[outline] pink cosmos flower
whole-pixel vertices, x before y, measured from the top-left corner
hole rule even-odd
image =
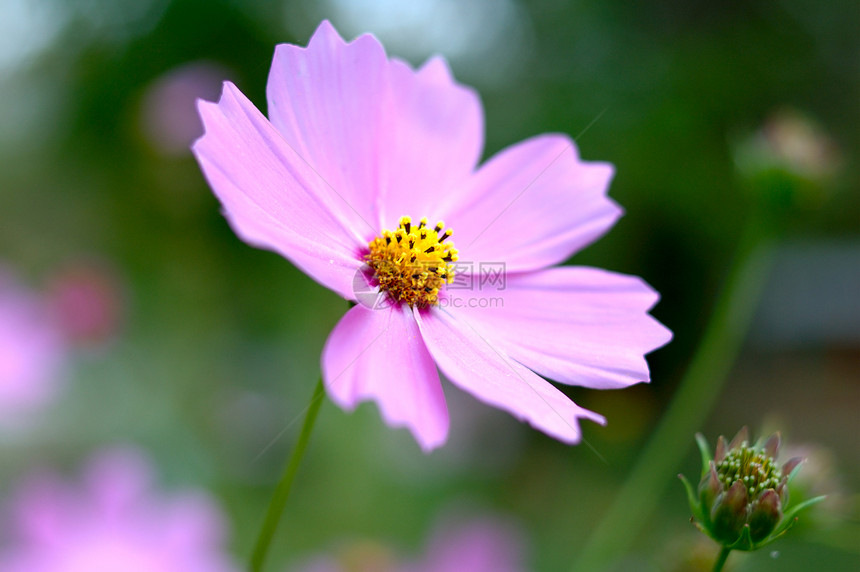
[[[224,534],[222,518],[209,498],[199,493],[185,493],[166,498],[152,491],[151,468],[144,458],[134,451],[117,449],[103,452],[91,460],[86,469],[83,487],[72,486],[53,476],[42,475],[27,481],[15,500],[13,520],[8,527],[17,537],[5,541],[0,549],[0,572],[192,572],[229,572],[237,570],[221,547]]]
[[[407,427],[426,451],[441,445],[447,438],[449,418],[437,368],[456,386],[569,444],[581,440],[578,418],[604,423],[603,417],[579,407],[541,375],[562,383],[603,389],[623,387],[650,379],[644,354],[666,343],[672,334],[647,314],[659,296],[640,279],[591,268],[553,267],[608,231],[622,212],[605,194],[614,170],[610,164],[581,162],[573,142],[565,135],[542,135],[508,148],[478,167],[483,144],[482,106],[475,91],[455,83],[444,60],[435,57],[418,69],[387,55],[378,41],[368,34],[346,44],[328,22],[322,23],[307,46],[278,45],[267,85],[269,120],[232,84],[226,81],[219,103],[199,102],[205,132],[192,149],[234,229],[247,243],[279,252],[323,285],[356,304],[332,331],[322,354],[323,379],[331,399],[348,411],[364,400],[375,400],[387,424]],[[362,290],[364,279],[384,303],[369,304]]]
[[[45,403],[56,393],[65,360],[66,350],[59,327],[50,314],[46,302],[20,285],[10,272],[0,267],[0,426],[21,420],[36,407]]]

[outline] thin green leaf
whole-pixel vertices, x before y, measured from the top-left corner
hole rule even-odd
[[[780,537],[786,533],[790,529],[795,525],[798,519],[796,517],[792,518],[784,519],[779,525],[771,534],[766,541],[768,542],[772,541]]]
[[[798,463],[787,477],[787,483],[791,484],[790,483],[800,470],[804,464],[803,460],[802,462]]]
[[[827,497],[822,495],[805,501],[795,506],[793,506],[784,513],[784,518],[791,518],[795,516],[799,511],[809,507],[822,501]]]
[[[704,476],[707,471],[709,466],[709,462],[712,458],[709,446],[703,434],[700,433],[696,433],[695,438],[700,452],[702,464],[702,476]]]
[[[686,490],[689,505],[695,519],[700,522],[704,520],[703,518],[701,505],[698,500],[696,490],[686,478],[683,474],[679,474],[678,477],[682,482]]]

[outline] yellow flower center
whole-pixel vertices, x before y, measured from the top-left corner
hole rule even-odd
[[[444,223],[440,220],[433,228],[427,227],[427,218],[422,218],[416,228],[412,226],[410,217],[405,216],[400,219],[398,228],[394,231],[384,230],[382,235],[372,240],[369,244],[370,253],[365,256],[367,263],[374,271],[374,276],[381,290],[386,291],[394,300],[407,303],[411,306],[424,307],[437,304],[439,289],[444,285],[453,281],[454,275],[454,262],[458,260],[457,252],[452,243],[442,244],[453,234],[451,229],[444,230]]]

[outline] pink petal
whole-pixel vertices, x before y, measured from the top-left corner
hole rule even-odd
[[[383,121],[384,103],[388,87],[388,61],[383,47],[373,36],[365,35],[346,45],[329,22],[324,21],[312,37],[307,48],[286,44],[276,46],[267,86],[267,96],[272,124],[280,131],[286,142],[318,172],[343,199],[336,207],[347,215],[358,215],[365,244],[379,232],[377,203],[379,183],[380,137]]]
[[[68,536],[64,521],[65,515],[69,514],[81,517],[84,521],[86,517],[77,494],[52,474],[43,473],[30,476],[20,488],[14,501],[14,516],[16,521],[14,525],[19,535],[28,542],[54,546],[62,544]]]
[[[434,58],[417,72],[401,61],[388,59],[383,48],[373,36],[364,35],[349,43],[344,42],[329,22],[322,22],[306,48],[290,45],[279,45],[276,50],[267,88],[270,118],[288,143],[312,165],[368,224],[370,231],[365,237],[368,241],[383,228],[394,228],[401,216],[438,218],[440,212],[433,207],[449,192],[469,176],[477,164],[483,144],[483,117],[479,98],[473,90],[456,84],[443,60]]]
[[[93,509],[106,516],[114,517],[132,509],[149,493],[154,481],[153,469],[150,463],[140,451],[130,448],[115,447],[103,450],[89,461],[85,474]]]
[[[372,310],[356,305],[344,316],[331,333],[322,353],[323,379],[330,397],[342,408],[352,410],[360,401],[375,400],[386,423],[392,426],[405,426],[411,431],[422,448],[427,451],[442,445],[446,439],[449,423],[447,408],[436,368],[425,346],[408,306],[396,305],[386,309]]]
[[[456,189],[463,186],[476,168],[483,146],[483,114],[479,97],[472,89],[456,84],[444,59],[434,57],[415,73],[408,65],[396,60],[391,63],[391,97],[383,144],[386,154],[382,169],[384,185],[382,189],[382,223],[385,228],[394,228],[401,216],[408,215],[417,220],[425,215],[433,226],[443,215],[443,203],[456,194]]]
[[[173,497],[170,503],[166,503],[156,515],[159,521],[155,523],[162,549],[169,553],[180,554],[193,554],[207,548],[214,549],[223,543],[227,536],[226,524],[218,508],[207,495],[197,492],[187,492]],[[201,565],[200,570],[207,570]]]
[[[463,302],[454,302],[453,298],[447,303],[456,305],[476,327],[490,335],[495,343],[512,358],[535,371],[556,381],[600,389],[618,388],[649,380],[649,370],[644,355],[665,344],[671,339],[671,332],[647,313],[659,298],[658,294],[639,278],[591,268],[579,267],[560,267],[532,273],[508,276],[505,289],[482,293],[496,298],[495,307],[471,307],[466,298],[476,293],[449,290],[448,295],[464,298]]]
[[[554,386],[513,360],[481,334],[462,316],[455,317],[442,307],[429,311],[415,311],[416,320],[428,349],[439,367],[450,381],[482,401],[507,411],[519,419],[526,421],[534,427],[566,443],[576,443],[582,438],[577,419],[582,417],[601,423],[605,420],[599,415],[579,407]]]
[[[33,416],[34,408],[47,402],[57,393],[66,361],[67,346],[55,317],[46,301],[20,284],[14,272],[0,263],[0,429],[10,429]]]
[[[561,262],[601,236],[614,224],[623,211],[605,195],[613,173],[613,167],[605,163],[581,162],[574,142],[562,135],[542,135],[517,144],[496,155],[477,172],[465,193],[444,220],[454,229],[454,237],[462,261],[489,262],[506,262],[508,271],[533,270]]]
[[[365,223],[343,217],[328,207],[344,202],[327,184],[284,140],[269,122],[233,84],[226,82],[219,103],[199,102],[199,111],[207,132],[194,145],[193,150],[209,183],[224,206],[227,216],[237,233],[248,243],[273,250],[288,258],[319,282],[347,298],[352,298],[352,280],[360,263],[360,251],[367,246],[359,232]]]

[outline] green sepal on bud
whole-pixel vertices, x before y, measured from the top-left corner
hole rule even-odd
[[[818,497],[789,508],[789,484],[801,467],[802,458],[792,458],[780,468],[776,461],[782,440],[778,432],[763,441],[750,446],[748,430],[744,426],[729,443],[720,435],[713,458],[705,438],[700,434],[696,435],[702,462],[702,473],[698,488],[694,488],[683,475],[678,475],[685,486],[695,525],[717,542],[728,549],[748,551],[763,547],[785,533],[797,520],[796,515],[800,510],[820,501],[825,497]]]

